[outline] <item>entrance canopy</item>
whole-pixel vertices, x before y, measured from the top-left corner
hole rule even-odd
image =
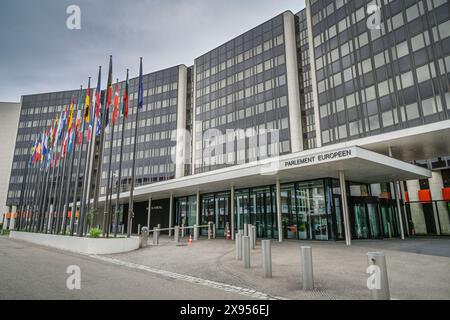
[[[202,194],[229,190],[233,185],[236,189],[272,185],[279,179],[281,183],[297,182],[325,178],[339,178],[339,172],[343,170],[347,181],[367,184],[429,178],[431,177],[431,171],[357,146],[337,148],[335,146],[321,148],[268,159],[261,161],[222,169],[139,187],[135,188],[135,201],[146,201],[151,195],[151,199],[164,199],[170,197],[171,192],[175,197],[195,195],[198,191]],[[128,202],[129,191],[120,195],[120,202]],[[104,202],[106,197],[102,197],[99,202]]]

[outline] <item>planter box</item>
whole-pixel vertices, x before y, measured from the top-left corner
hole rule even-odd
[[[96,239],[65,236],[48,234],[31,233],[25,232],[11,231],[9,237],[13,239],[22,240],[36,244],[73,252],[87,254],[111,254],[128,252],[139,249],[139,237],[121,238],[112,238],[106,239],[102,238]]]

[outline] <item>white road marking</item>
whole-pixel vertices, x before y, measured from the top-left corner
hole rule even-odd
[[[273,296],[265,293],[250,289],[243,288],[241,287],[204,279],[163,270],[156,269],[143,265],[137,264],[108,257],[95,255],[87,255],[91,258],[114,264],[144,271],[160,275],[174,279],[180,280],[201,285],[208,287],[239,294],[247,296],[253,298],[265,300],[289,300],[283,297]]]

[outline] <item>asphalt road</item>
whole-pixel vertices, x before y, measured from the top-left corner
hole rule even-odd
[[[246,296],[200,285],[131,268],[125,266],[117,265],[86,256],[60,251],[0,237],[0,300],[11,299],[48,299],[52,300],[57,299],[133,299],[140,300],[144,299],[191,300],[222,300],[249,299]],[[65,284],[70,275],[66,273],[67,268],[72,265],[79,266],[81,271],[81,290],[69,290]]]

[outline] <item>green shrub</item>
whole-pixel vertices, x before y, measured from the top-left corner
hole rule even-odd
[[[10,230],[0,230],[0,235],[7,236],[10,234]]]
[[[102,230],[98,228],[94,228],[90,229],[90,238],[100,238],[101,234],[102,234]]]

